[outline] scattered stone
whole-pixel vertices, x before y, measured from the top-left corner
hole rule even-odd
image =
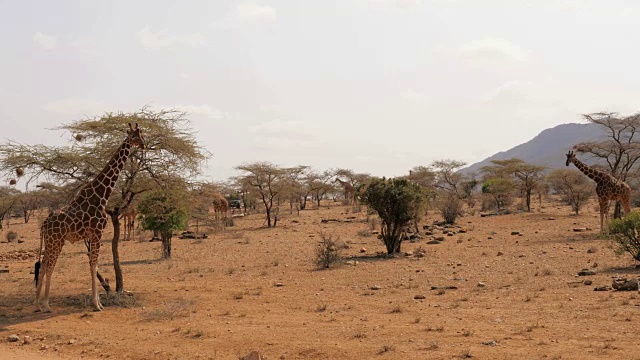
[[[356,260],[347,260],[345,263],[345,264],[354,266],[358,265],[358,261]]]
[[[0,273],[9,273],[9,269],[0,269]]]
[[[586,276],[595,275],[595,271],[587,269],[582,269],[584,270],[579,271],[577,275],[580,276]]]
[[[583,282],[585,283],[583,284],[587,286],[592,285],[593,281],[592,283],[592,280],[586,280]]]
[[[416,300],[422,300],[427,298],[423,295],[417,294],[419,295],[415,295],[414,298]]]
[[[478,282],[477,285],[477,287],[483,288],[487,286],[486,285],[484,282]]]
[[[275,283],[274,286],[277,287],[282,287],[285,285],[282,283]]]
[[[369,288],[371,290],[381,290],[382,287],[379,285],[374,285]]]
[[[512,235],[516,236],[514,235],[520,235],[520,232],[518,231],[512,231],[511,234]]]
[[[617,291],[637,291],[639,288],[640,284],[640,279],[634,279],[618,278],[613,280],[612,287]]]
[[[9,341],[7,342],[16,342],[20,341],[20,337],[17,335],[13,334],[9,336],[8,336],[7,340]]]
[[[440,244],[440,241],[436,240],[433,240],[426,242],[426,244]]]
[[[409,239],[412,240],[419,240],[423,238],[420,234],[413,234],[411,235],[410,235]]]
[[[591,248],[587,250],[587,254],[588,253],[590,254],[595,253],[595,249]]]
[[[251,351],[250,353],[240,358],[240,360],[264,360],[264,358],[256,351]]]
[[[456,234],[453,232],[449,232],[448,231],[447,236],[453,236]]]
[[[431,286],[431,290],[455,290],[459,288],[456,286]]]
[[[29,336],[24,336],[23,340],[23,344],[27,345],[32,343],[32,338]]]
[[[607,291],[611,290],[611,287],[607,286],[609,285],[604,285],[602,286],[596,287],[595,286],[594,291]]]
[[[72,345],[76,343],[76,340],[74,339],[70,339],[68,342],[69,345]]]
[[[415,254],[411,251],[406,251],[404,254],[404,256],[409,257],[413,256]]]
[[[492,341],[486,341],[482,342],[483,345],[490,346],[496,346],[497,344],[498,343],[494,340],[490,340]]]
[[[588,230],[585,228],[573,228],[573,231],[576,232],[584,232]]]
[[[442,236],[435,237],[435,240],[440,241],[444,241],[445,239],[445,237],[443,236]]]
[[[499,251],[498,250],[497,256],[502,256],[505,254],[503,252]]]
[[[360,249],[360,253],[365,253],[367,251],[366,248],[364,248],[364,247]]]

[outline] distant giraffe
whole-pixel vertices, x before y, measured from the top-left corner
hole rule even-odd
[[[596,193],[598,197],[600,212],[600,231],[605,232],[605,221],[608,221],[609,206],[611,200],[619,201],[626,215],[630,212],[630,202],[631,190],[628,184],[616,178],[607,172],[590,167],[584,163],[577,159],[573,151],[567,153],[566,167],[573,163],[583,173],[596,182]]]
[[[355,187],[353,185],[346,181],[341,180],[340,178],[336,177],[335,182],[339,183],[343,188],[344,189],[344,193],[346,204],[349,205],[353,200],[354,204],[357,200],[356,194],[357,195]]]
[[[135,206],[132,204],[130,204],[128,210],[122,215],[123,221],[123,240],[126,241],[131,240],[135,240],[135,233],[134,231],[137,212]]]
[[[212,203],[214,208],[214,218],[217,220],[226,218],[229,211],[230,210],[229,203],[221,194],[214,194]]]
[[[97,265],[102,233],[107,223],[106,205],[121,171],[134,147],[145,149],[144,139],[138,125],[133,128],[130,123],[126,138],[102,171],[80,189],[72,200],[59,211],[50,213],[41,226],[39,256],[35,265],[36,295],[36,304],[41,311],[50,312],[49,301],[49,294],[52,274],[58,257],[66,240],[72,243],[81,240],[85,241],[89,252],[89,259],[92,288],[92,301],[96,311],[103,310],[98,294],[96,281],[97,275]],[[46,282],[44,295],[41,299],[42,287]]]

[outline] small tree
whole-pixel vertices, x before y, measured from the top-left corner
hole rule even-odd
[[[495,206],[499,211],[505,208],[509,203],[510,195],[513,190],[512,182],[508,179],[502,178],[497,178],[493,179],[490,179],[484,182],[482,188],[482,193],[490,197],[493,201]]]
[[[29,222],[32,214],[41,206],[42,198],[42,191],[27,191],[19,194],[18,199],[16,205],[17,209],[22,213],[25,224]]]
[[[382,227],[381,231],[382,239],[386,247],[388,254],[399,253],[402,241],[401,236],[403,228],[411,221],[416,213],[416,209],[422,206],[425,200],[425,196],[420,186],[410,182],[405,179],[373,179],[365,189],[361,197],[362,202],[378,213],[382,221]]]
[[[277,218],[272,222],[272,210],[276,196],[281,192],[282,186],[282,180],[286,171],[277,165],[267,162],[255,162],[257,163],[244,164],[236,167],[236,169],[245,172],[238,181],[245,187],[250,187],[255,189],[265,208],[266,212],[266,219],[268,227],[276,226],[277,222]]]
[[[618,219],[613,219],[609,224],[609,233],[614,242],[619,246],[615,252],[619,254],[628,253],[637,261],[640,261],[640,212],[633,211],[628,214],[625,214],[624,218]]]
[[[138,206],[139,213],[143,215],[143,219],[141,223],[143,229],[157,231],[160,233],[162,242],[162,258],[166,259],[171,257],[171,243],[173,231],[184,229],[188,220],[187,205],[185,201],[188,197],[185,191],[171,189],[169,190],[155,190],[143,196]]]
[[[547,181],[552,189],[561,195],[563,201],[572,206],[571,207],[577,216],[581,208],[591,197],[594,192],[594,183],[578,170],[570,169],[557,169],[550,172],[547,176]]]
[[[18,190],[11,187],[0,187],[0,229],[4,229],[2,224],[5,217],[8,214],[13,210],[16,203],[20,194]]]

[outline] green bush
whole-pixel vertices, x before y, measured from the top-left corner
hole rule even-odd
[[[382,239],[387,249],[388,254],[399,253],[402,239],[401,238],[402,230],[414,217],[422,207],[425,200],[425,195],[421,187],[404,179],[383,179],[374,179],[366,189],[361,197],[362,202],[377,212],[382,221],[382,227],[381,231]]]
[[[640,261],[640,212],[632,211],[623,218],[619,219],[613,219],[609,225],[609,234],[611,238],[617,245],[616,253],[618,254],[629,253],[636,261]]]

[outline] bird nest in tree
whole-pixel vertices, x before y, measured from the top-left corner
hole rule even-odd
[[[16,167],[15,172],[18,177],[22,177],[24,174],[24,170],[21,168],[17,168]]]
[[[10,185],[14,185],[18,182],[14,179],[11,179],[9,182]]]
[[[85,138],[84,137],[82,134],[76,134],[75,137],[76,140],[80,142],[81,141]]]

